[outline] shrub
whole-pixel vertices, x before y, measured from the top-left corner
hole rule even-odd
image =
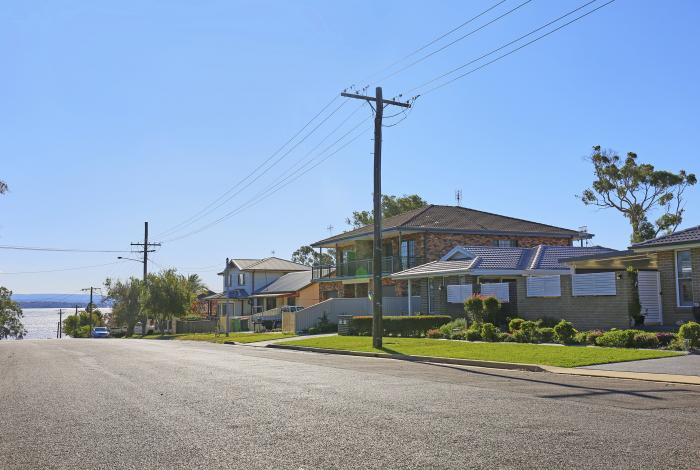
[[[496,340],[500,342],[511,342],[513,341],[512,336],[510,333],[503,332],[499,332],[497,335],[497,339]]]
[[[586,345],[596,345],[596,339],[605,333],[601,330],[591,330],[589,331],[579,332],[575,334],[574,341],[576,343]]]
[[[526,343],[530,342],[528,336],[521,330],[516,330],[514,331],[513,331],[510,337],[511,341],[521,343]]]
[[[484,298],[478,295],[473,295],[465,301],[464,306],[465,311],[472,322],[480,323],[483,322],[484,316]]]
[[[646,333],[638,330],[609,330],[596,339],[596,345],[607,347],[618,347],[627,348],[634,347],[635,343],[635,336],[639,333]]]
[[[536,331],[539,337],[541,342],[549,343],[554,342],[554,329],[550,327],[543,327],[545,328],[540,328]]]
[[[541,342],[541,338],[539,334],[538,327],[537,323],[533,321],[524,321],[521,325],[520,330],[524,335],[526,340],[525,342],[537,343]]]
[[[430,329],[426,332],[426,336],[427,338],[438,339],[443,338],[443,334],[440,329],[438,329],[432,328],[434,329]]]
[[[338,325],[329,321],[325,311],[322,316],[319,320],[316,326],[318,333],[329,333],[338,331]],[[314,333],[309,333],[312,334]]]
[[[700,323],[694,322],[688,322],[680,326],[678,334],[678,338],[682,340],[688,340],[691,347],[700,347]]]
[[[577,332],[574,336],[573,342],[577,344],[587,344],[587,332]]]
[[[577,332],[572,323],[565,320],[561,320],[560,322],[555,325],[554,329],[555,339],[563,344],[571,344],[574,342],[574,338]]]
[[[655,333],[649,332],[639,332],[634,335],[633,340],[633,347],[638,348],[652,349],[659,347],[659,341]]]
[[[659,332],[655,334],[659,342],[660,347],[668,347],[673,341],[677,339],[677,335],[673,333]]]
[[[560,319],[553,317],[548,316],[544,316],[537,320],[538,326],[539,326],[543,328],[553,328],[560,320]]]
[[[525,320],[521,318],[515,318],[509,321],[508,328],[511,333],[517,330],[520,330],[522,324]]]
[[[417,337],[424,336],[428,330],[438,328],[448,323],[452,320],[450,316],[444,315],[420,315],[418,316],[387,316],[383,318],[383,336]],[[350,331],[355,335],[370,335],[372,330],[372,316],[354,316],[350,322]]]
[[[484,321],[495,324],[502,323],[503,319],[501,317],[501,302],[495,297],[491,296],[483,299],[484,317]]]
[[[450,335],[450,339],[455,340],[464,340],[468,337],[467,336],[466,330],[460,330],[454,332]]]
[[[307,331],[308,334],[311,335],[315,335],[320,333],[319,328],[315,327],[310,327]]]
[[[466,340],[471,341],[477,341],[481,340],[481,334],[480,330],[475,328],[470,328],[472,329],[465,330],[465,334]]]
[[[485,323],[481,325],[481,338],[485,341],[492,342],[497,341],[499,332],[498,328],[494,324],[490,323]]]
[[[682,339],[676,337],[676,338],[672,340],[670,344],[666,348],[672,350],[682,351],[686,350],[686,346],[684,340],[680,340]]]

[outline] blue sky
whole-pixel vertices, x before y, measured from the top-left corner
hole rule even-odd
[[[161,232],[190,217],[235,184],[268,157],[340,90],[365,78],[495,3],[491,1],[412,2],[152,1],[113,1],[3,2],[0,6],[0,46],[4,68],[0,78],[0,175],[12,191],[0,199],[0,244],[126,250],[142,237],[143,221],[148,220],[157,241]],[[383,188],[389,194],[418,193],[432,203],[454,204],[454,189],[462,189],[466,206],[572,228],[587,225],[600,245],[625,248],[630,228],[620,214],[586,207],[574,197],[592,181],[591,167],[584,158],[595,143],[622,153],[632,150],[661,169],[700,171],[700,118],[698,2],[619,1],[488,67],[418,99],[407,119],[385,130]],[[200,233],[164,244],[153,258],[157,266],[175,266],[186,272],[199,272],[213,289],[221,289],[216,273],[227,257],[289,256],[296,247],[326,237],[329,224],[341,231],[351,210],[370,208],[372,187],[371,135],[366,134],[322,164],[267,199]],[[535,0],[485,29],[380,84],[390,97],[466,62],[580,5],[582,1]],[[105,277],[140,276],[140,264],[126,262],[87,269],[33,274],[0,274],[0,283],[19,293],[77,291],[82,287],[101,284]],[[359,104],[346,103],[328,122],[259,180],[214,213],[189,228],[195,229],[250,200],[291,172],[287,168],[313,148]],[[0,271],[7,273],[50,270],[115,262],[115,253],[0,252]],[[700,188],[689,191],[685,226],[700,224]],[[492,18],[521,3],[509,0],[488,15]],[[348,121],[349,125],[370,112],[363,108]]]

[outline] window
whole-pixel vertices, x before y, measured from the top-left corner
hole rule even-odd
[[[552,276],[533,276],[527,277],[526,283],[527,293],[528,297],[561,297],[561,280],[559,275],[554,275]]]
[[[402,240],[400,248],[401,265],[403,269],[413,267],[417,265],[415,254],[415,240]]]
[[[505,240],[495,240],[493,241],[493,245],[499,247],[517,247],[517,241],[515,240],[511,240],[507,239]]]
[[[473,291],[472,284],[459,284],[455,285],[447,285],[447,303],[462,303],[472,295]]]
[[[238,284],[239,286],[243,286],[246,284],[246,280],[245,273],[239,273],[238,276]]]
[[[692,281],[692,260],[690,250],[676,251],[676,266],[677,288],[677,294],[678,306],[683,307],[692,307],[694,303],[692,291],[693,290]]]

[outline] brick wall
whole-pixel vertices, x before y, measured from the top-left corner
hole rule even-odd
[[[682,322],[694,319],[692,309],[687,307],[678,307],[675,254],[675,250],[661,251],[657,255],[661,286],[662,300],[662,313],[664,325],[674,325],[678,322]],[[700,248],[691,249],[693,276],[693,296],[695,302],[700,302]]]
[[[460,245],[465,246],[492,246],[495,240],[505,240],[516,239],[519,247],[533,247],[541,244],[557,246],[567,246],[571,245],[571,240],[567,238],[545,237],[519,237],[471,235],[463,234],[437,233],[425,233],[425,252],[423,249],[423,242],[416,241],[417,252],[420,246],[420,254],[416,255],[427,257],[426,261],[431,261],[439,259],[456,246]]]
[[[526,284],[526,278],[522,277],[517,280],[517,288],[518,310],[520,316],[527,319],[535,320],[546,316],[571,321],[578,330],[621,328],[630,328],[630,322],[628,312],[628,306],[632,299],[633,291],[633,279],[625,272],[618,272],[622,275],[622,279],[616,279],[617,296],[588,296],[576,297],[572,296],[571,276],[567,275],[561,276],[561,297],[553,298],[527,297]]]

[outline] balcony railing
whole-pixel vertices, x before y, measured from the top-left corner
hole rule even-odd
[[[316,280],[324,278],[339,278],[343,279],[352,278],[367,278],[372,276],[374,272],[373,267],[374,264],[372,259],[364,259],[344,262],[337,265],[321,265],[312,267],[312,279]],[[387,275],[425,263],[423,257],[410,257],[392,256],[382,258],[382,274]]]

